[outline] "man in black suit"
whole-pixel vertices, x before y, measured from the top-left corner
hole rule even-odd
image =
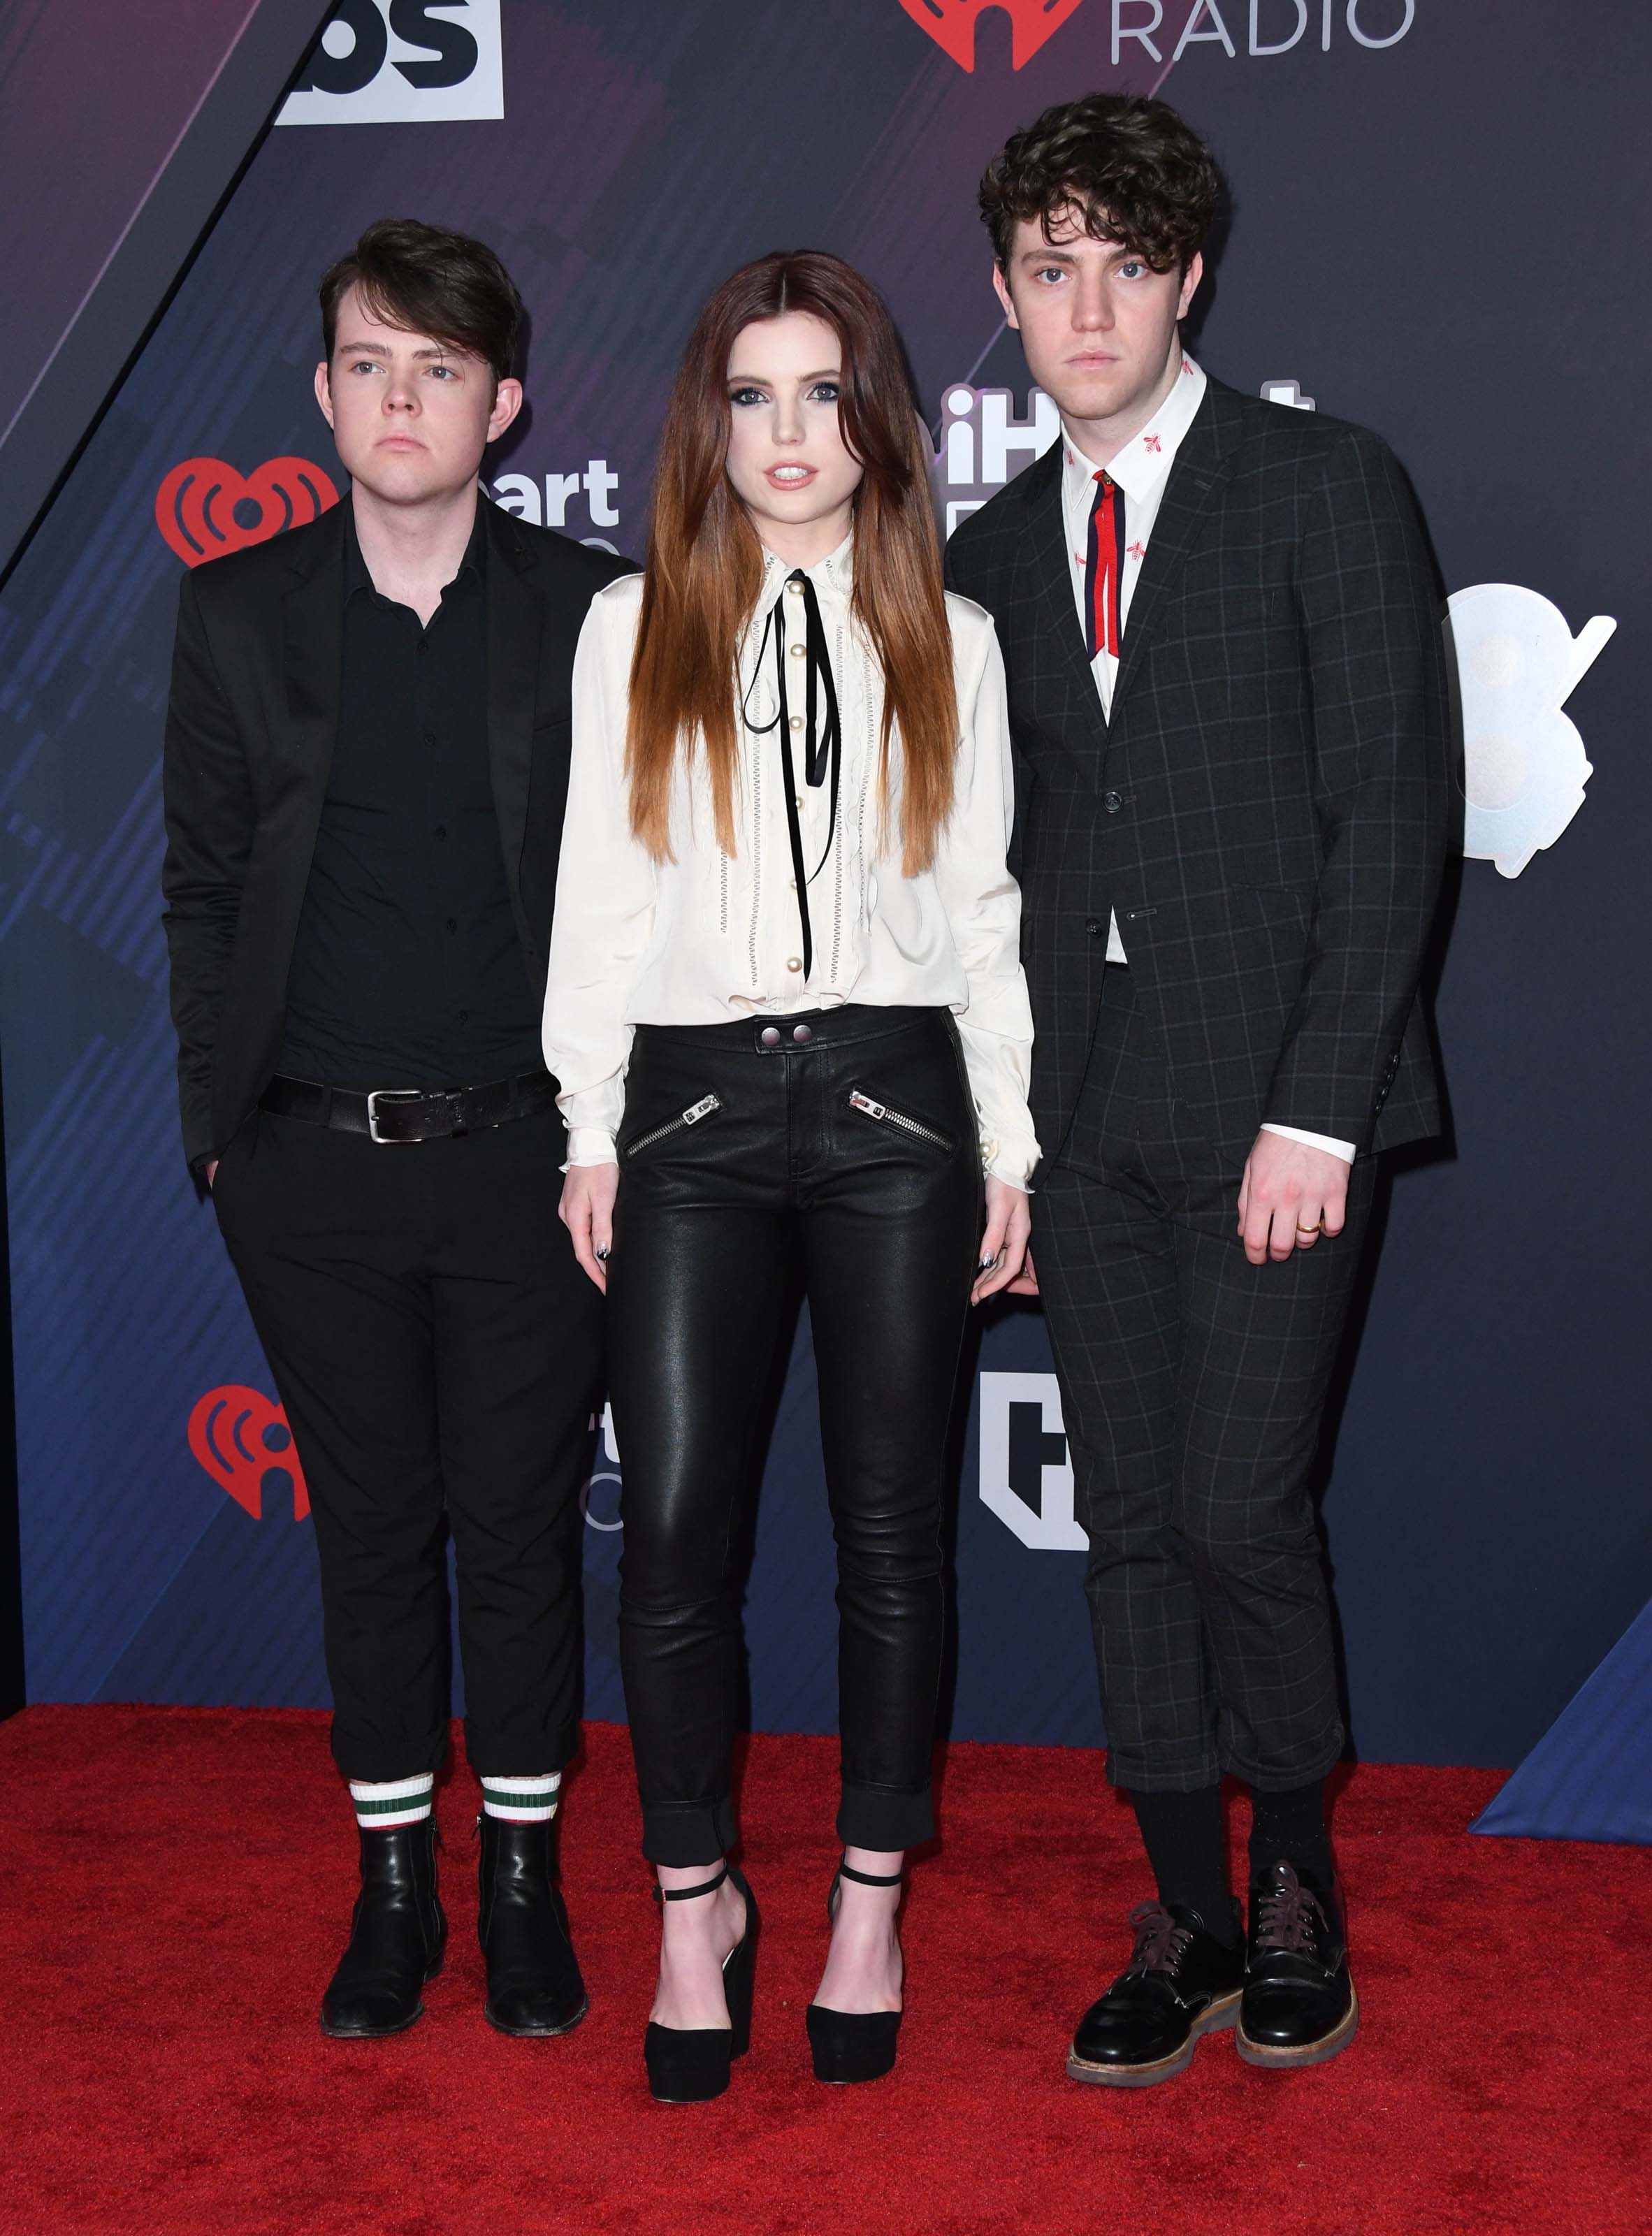
[[[1445,701],[1431,570],[1412,500],[1385,445],[1362,428],[1247,398],[1203,374],[1180,345],[1220,183],[1208,151],[1162,102],[1097,95],[1050,110],[1010,141],[981,187],[1003,308],[1063,419],[1062,439],[958,529],[949,548],[949,582],[994,615],[1008,668],[1025,957],[1037,1027],[1031,1106],[1045,1157],[1034,1200],[1034,1246],[1090,1555],[1088,1579],[1113,1781],[1130,1793],[1159,1893],[1136,1910],[1131,1963],[1078,2024],[1068,2070],[1081,2081],[1141,2088],[1183,2069],[1201,2032],[1238,2022],[1241,2055],[1273,2067],[1317,2063],[1346,2046],[1358,2022],[1322,1791],[1343,1746],[1328,1595],[1308,1476],[1372,1200],[1373,1153],[1438,1131],[1438,1096],[1417,990],[1445,848],[1449,800]],[[1227,1887],[1219,1779],[1242,1778],[1253,1794],[1248,1929]]]
[[[552,1832],[561,1770],[578,1742],[580,1488],[600,1370],[600,1305],[556,1217],[563,1138],[538,1029],[568,766],[572,654],[591,597],[625,565],[481,502],[479,467],[523,402],[512,370],[522,303],[503,266],[480,242],[409,220],[381,221],[324,278],[317,396],[353,486],[320,520],[193,572],[183,581],[165,754],[165,891],[186,1154],[212,1198],[293,1433],[315,1516],[336,1762],[350,1783],[359,1825],[361,1897],[320,2016],[330,2035],[379,2036],[412,2024],[444,1953],[431,1800],[450,1720],[446,1529],[456,1545],[468,1759],[482,1782],[479,1921],[490,2022],[511,2035],[565,2033],[587,2008],[556,1871]]]

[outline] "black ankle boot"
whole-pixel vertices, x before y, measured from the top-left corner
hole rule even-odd
[[[581,2022],[589,2005],[569,1936],[567,1911],[556,1876],[554,1819],[520,1824],[484,1814],[480,1819],[478,1935],[487,1972],[486,2017],[497,2030],[517,2036],[552,2036],[568,2033]]]
[[[354,1908],[350,1941],[323,1998],[319,2022],[324,2034],[342,2039],[390,2035],[409,2027],[423,2014],[421,1987],[442,1970],[447,1925],[438,1896],[433,1817],[411,1825],[359,1832],[361,1889]]]

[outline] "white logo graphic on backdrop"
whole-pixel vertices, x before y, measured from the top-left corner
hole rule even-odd
[[[1536,591],[1508,584],[1481,584],[1451,595],[1443,624],[1464,744],[1464,855],[1493,861],[1504,878],[1517,877],[1537,852],[1554,845],[1584,802],[1584,785],[1593,773],[1577,728],[1561,709],[1616,630],[1616,620],[1600,615],[1589,620],[1574,640],[1562,611]]]
[[[581,1509],[588,1526],[605,1534],[617,1533],[623,1525],[618,1517],[617,1504],[622,1479],[610,1404],[605,1404],[600,1418],[598,1448],[591,1476],[581,1494]],[[594,1503],[602,1509],[600,1514],[592,1511]]]
[[[418,122],[502,118],[504,113],[499,0],[339,0],[300,79],[274,121],[280,125],[307,125]]]
[[[576,534],[580,523],[569,519],[569,506],[582,504],[594,528],[617,528],[621,517],[616,503],[620,477],[602,457],[589,460],[583,471],[547,473],[542,477],[516,471],[497,477],[490,486],[490,493],[503,510],[534,524]],[[583,536],[582,542],[614,552],[617,547],[602,536]]]
[[[1034,1549],[1086,1550],[1089,1542],[1075,1516],[1073,1476],[1056,1376],[1048,1372],[987,1372],[980,1374],[979,1490],[982,1502],[1023,1543]]]
[[[1167,16],[1167,0],[1112,0],[1110,56],[1116,68],[1131,42],[1154,61],[1176,62],[1190,49],[1207,44],[1216,45],[1232,60],[1247,52],[1252,57],[1273,57],[1292,50],[1307,36],[1315,17],[1319,47],[1326,53],[1342,31],[1362,49],[1379,50],[1397,45],[1411,31],[1416,17],[1416,0],[1321,0],[1311,11],[1310,0],[1185,0]],[[1180,36],[1171,36],[1180,21]]]

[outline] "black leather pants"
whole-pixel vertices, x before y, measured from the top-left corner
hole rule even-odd
[[[942,1506],[944,1446],[981,1224],[982,1193],[977,1121],[951,1017],[943,1009],[848,1006],[805,1017],[694,1028],[639,1027],[628,1076],[609,1286],[609,1384],[622,1475],[620,1650],[649,1861],[677,1867],[714,1863],[735,1840],[729,1776],[741,1659],[736,1556],[759,1476],[754,1437],[788,1295],[800,1275],[808,1300],[818,1371],[823,1452],[837,1547],[842,1787],[839,1838],[872,1850],[901,1850],[931,1835],[931,1762],[943,1634]]]

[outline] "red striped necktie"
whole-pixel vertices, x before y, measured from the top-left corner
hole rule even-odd
[[[1088,536],[1086,616],[1088,652],[1092,662],[1102,649],[1116,660],[1120,656],[1122,635],[1122,578],[1124,549],[1124,493],[1104,470],[1093,476],[1098,488],[1089,519]]]

